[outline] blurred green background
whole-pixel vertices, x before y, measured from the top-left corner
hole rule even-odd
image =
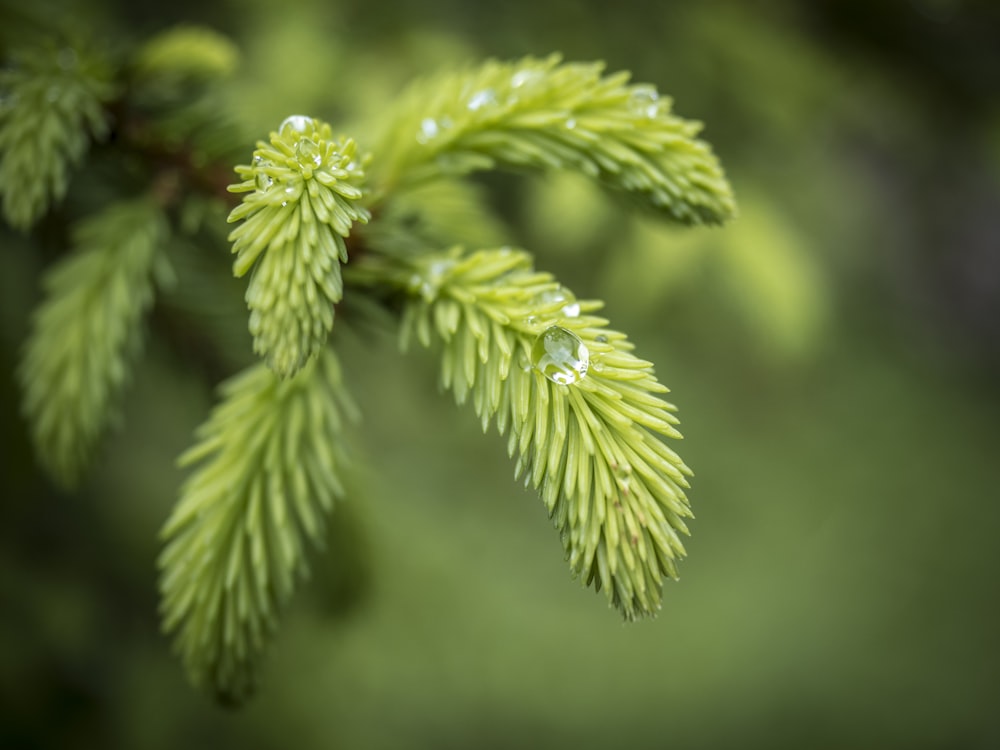
[[[446,0],[230,2],[157,5],[99,2],[73,7],[117,43],[128,44],[179,22],[208,24],[236,40],[243,62],[223,104],[261,135],[293,111],[315,114],[345,126],[375,116],[407,81],[453,63],[560,51],[573,60],[602,59],[673,96],[678,114],[701,120],[736,189],[742,216],[723,230],[676,230],[635,215],[570,177],[484,179],[511,243],[524,246],[580,296],[602,298],[614,326],[627,332],[673,392],[686,438],[679,450],[696,473],[692,496],[696,517],[680,582],[668,584],[662,615],[627,627],[599,596],[569,579],[558,540],[538,499],[514,482],[502,441],[438,391],[434,357],[397,354],[392,336],[368,332],[339,339],[349,381],[365,415],[355,432],[353,495],[332,529],[331,547],[352,552],[321,557],[268,654],[260,694],[243,710],[227,713],[190,688],[157,625],[156,538],[183,478],[172,465],[211,405],[213,382],[154,337],[129,389],[122,420],[80,493],[60,494],[34,468],[12,375],[44,263],[19,235],[0,229],[2,495],[0,514],[0,747],[482,748],[535,747],[1000,748],[1000,542],[1000,397],[1000,4],[954,0],[585,3],[562,0],[484,4]]]

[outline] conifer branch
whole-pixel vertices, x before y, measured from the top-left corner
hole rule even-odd
[[[128,85],[124,96],[113,103],[118,135],[124,145],[155,165],[160,170],[178,171],[188,187],[221,198],[231,205],[236,203],[227,189],[231,181],[232,165],[243,153],[245,135],[218,101],[226,96],[223,84],[235,69],[239,59],[238,50],[231,40],[207,28],[181,26],[163,31],[138,49],[126,70]]]
[[[387,193],[442,176],[456,176],[496,167],[575,170],[613,189],[633,196],[672,219],[687,224],[720,224],[736,212],[730,187],[709,145],[696,137],[702,125],[670,114],[671,102],[649,85],[630,85],[628,72],[603,76],[603,63],[562,63],[555,54],[541,61],[530,57],[515,63],[489,62],[479,68],[459,73],[448,73],[413,86],[401,99],[377,143],[373,182]]]
[[[370,256],[351,269],[350,280],[361,284],[388,283],[407,293],[401,330],[403,348],[414,338],[427,347],[435,338],[443,342],[442,381],[460,404],[471,401],[485,432],[492,420],[500,433],[508,435],[508,452],[517,459],[515,473],[538,490],[561,536],[572,572],[602,590],[627,620],[658,611],[664,576],[677,577],[676,561],[685,554],[680,535],[688,533],[684,518],[692,516],[685,494],[690,469],[660,438],[679,438],[673,406],[659,397],[668,390],[655,379],[651,364],[635,357],[626,335],[607,328],[607,320],[594,315],[602,303],[578,300],[548,274],[533,270],[529,254],[505,248],[468,254],[459,251],[407,260]]]
[[[148,197],[114,204],[81,224],[74,233],[74,252],[54,265],[44,277],[45,297],[36,312],[18,376],[24,390],[23,409],[28,418],[37,454],[44,467],[61,483],[73,486],[88,461],[94,445],[113,414],[116,398],[127,378],[131,359],[141,341],[142,316],[152,304],[154,273],[165,260],[159,253],[168,233],[166,220],[158,206]]]
[[[352,139],[333,139],[329,125],[301,116],[291,116],[270,137],[270,143],[258,142],[252,164],[235,167],[243,181],[230,187],[231,192],[244,193],[243,202],[230,213],[229,222],[245,220],[229,234],[236,257],[234,273],[241,277],[256,264],[246,295],[255,350],[280,377],[293,376],[323,344],[334,323],[334,304],[341,300],[343,289],[340,264],[347,261],[346,239],[354,222],[367,223],[370,213],[358,204],[363,195],[363,162]]]
[[[164,31],[146,42],[138,51],[134,58],[132,67],[136,78],[141,85],[161,89],[160,96],[171,95],[178,90],[188,90],[192,87],[198,87],[209,81],[227,77],[235,71],[239,60],[239,52],[232,40],[206,27],[182,25]]]
[[[113,97],[115,89],[108,66],[90,51],[68,47],[57,49],[52,45],[37,45],[16,50],[11,67],[0,70],[0,196],[3,202],[3,216],[10,225],[19,229],[27,229],[48,210],[51,203],[60,201],[66,193],[72,168],[80,163],[91,139],[103,139],[109,130],[103,105]]]
[[[175,634],[175,645],[193,682],[213,690],[224,702],[242,702],[253,690],[258,661],[299,578],[308,573],[307,546],[322,544],[326,516],[344,493],[340,474],[346,461],[342,435],[345,417],[356,418],[356,408],[343,387],[340,365],[330,348],[325,348],[293,378],[280,380],[261,363],[251,367],[221,385],[222,400],[197,433],[199,441],[180,458],[181,466],[197,466],[184,485],[179,502],[161,534],[167,542],[159,560],[164,629]]]
[[[567,63],[552,56],[479,66],[418,83],[394,104],[373,139],[374,159],[325,123],[295,114],[256,145],[251,163],[235,167],[239,182],[228,187],[234,275],[250,275],[245,294],[254,351],[265,360],[222,383],[221,398],[178,463],[192,469],[162,533],[164,547],[159,559],[162,620],[193,681],[235,704],[251,694],[265,646],[308,566],[309,547],[322,545],[327,514],[344,497],[345,423],[358,412],[344,389],[339,361],[326,345],[347,281],[351,309],[401,312],[400,343],[441,347],[441,383],[505,438],[518,477],[537,490],[560,535],[572,574],[601,591],[628,621],[659,610],[664,579],[676,577],[691,511],[685,494],[691,472],[667,442],[681,437],[667,391],[624,334],[609,328],[598,300],[578,300],[519,249],[464,250],[495,246],[503,227],[466,176],[483,169],[571,170],[683,224],[719,224],[735,215],[732,191],[710,146],[698,138],[701,124],[672,115],[670,100],[622,73],[606,75],[602,64]],[[179,28],[155,37],[117,71],[83,48],[25,47],[0,74],[0,197],[4,218],[15,228],[27,229],[66,193],[71,169],[81,164],[90,140],[104,138],[112,121],[116,132],[100,163],[149,173],[149,197],[113,204],[80,223],[73,234],[74,252],[51,268],[18,372],[33,439],[44,467],[66,485],[77,480],[114,411],[165,263],[169,210],[189,232],[193,252],[173,251],[187,271],[173,306],[209,330],[226,296],[202,267],[204,247],[224,240],[196,230],[220,191],[220,168],[232,163],[239,132],[217,107],[217,84],[237,65],[237,47],[224,37],[203,29]],[[240,348],[219,314],[218,335]],[[241,362],[240,351],[212,362]]]

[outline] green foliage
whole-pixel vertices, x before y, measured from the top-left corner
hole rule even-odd
[[[340,475],[345,462],[343,435],[344,417],[353,417],[357,410],[344,391],[339,363],[331,350],[326,348],[292,379],[280,380],[262,364],[253,366],[221,385],[222,401],[198,431],[199,442],[180,458],[181,466],[197,466],[183,487],[180,500],[162,532],[167,544],[160,558],[164,629],[177,632],[176,646],[194,683],[213,689],[226,702],[241,702],[254,689],[256,665],[267,638],[274,631],[279,613],[293,593],[298,578],[307,572],[306,547],[323,542],[325,517],[344,493]]]
[[[601,591],[628,621],[658,611],[665,578],[675,578],[686,532],[688,468],[664,440],[679,438],[673,409],[649,362],[636,357],[625,334],[609,328],[597,300],[579,300],[549,274],[537,271],[529,253],[500,246],[505,233],[484,192],[464,179],[472,172],[501,166],[576,174],[681,224],[721,224],[736,211],[729,186],[709,145],[696,138],[701,126],[670,114],[670,102],[649,86],[630,84],[627,72],[603,76],[603,65],[529,59],[446,74],[417,85],[380,115],[371,155],[318,119],[293,114],[256,146],[250,163],[234,167],[240,182],[226,186],[239,137],[215,95],[238,55],[222,36],[183,27],[142,45],[117,73],[124,92],[115,104],[117,142],[101,157],[127,175],[149,175],[149,198],[110,205],[82,223],[76,237],[77,252],[52,269],[20,370],[28,416],[41,460],[58,480],[77,480],[121,389],[166,251],[176,259],[184,288],[168,296],[158,318],[171,341],[199,354],[208,372],[229,371],[241,358],[226,332],[232,308],[248,316],[253,351],[263,360],[222,384],[222,399],[179,462],[194,469],[163,532],[165,547],[159,561],[163,620],[192,680],[228,702],[241,702],[252,692],[262,652],[307,565],[307,548],[323,541],[326,518],[343,495],[344,419],[355,415],[330,340],[339,303],[361,324],[398,316],[402,341],[442,346],[442,381],[460,403],[471,403],[485,430],[494,423],[515,460],[515,474],[538,491],[560,535],[572,574]],[[76,114],[32,136],[24,123],[49,123],[44,91],[53,72],[38,60],[7,75],[22,96],[5,109],[0,143],[34,138],[32,161],[5,149],[2,170],[20,170],[33,187],[28,201],[5,180],[5,209],[12,224],[24,227],[64,190],[66,165],[82,157],[85,121],[99,134],[107,92],[83,64],[73,67],[77,89],[60,107]],[[226,200],[235,277],[249,275],[244,307],[219,290],[221,257],[203,251],[221,245]]]
[[[74,252],[51,267],[45,278],[45,297],[36,313],[19,373],[24,392],[24,406],[40,462],[61,482],[70,486],[77,481],[99,436],[111,417],[117,396],[127,378],[130,363],[141,340],[142,316],[152,303],[154,272],[164,262],[159,253],[168,229],[160,208],[147,197],[113,205],[82,223],[74,234]]]
[[[212,30],[201,27],[176,27],[168,30],[148,41],[136,54],[134,64],[136,78],[140,83],[153,82],[161,86],[165,80],[173,87],[182,87],[187,84],[227,77],[235,71],[239,60],[239,51],[230,39]]]
[[[508,434],[508,453],[517,456],[516,474],[538,490],[562,538],[572,572],[605,592],[608,599],[629,620],[659,610],[663,576],[677,577],[675,561],[685,553],[679,534],[688,534],[683,518],[691,515],[685,493],[689,468],[658,437],[679,438],[673,406],[658,397],[668,390],[654,378],[651,364],[635,357],[625,334],[607,328],[608,321],[593,314],[603,305],[599,302],[578,300],[548,274],[535,271],[526,252],[504,249],[424,257],[377,270],[376,276],[412,293],[403,313],[402,338],[404,348],[413,337],[429,347],[434,336],[443,341],[442,381],[460,404],[470,400],[486,431],[492,419],[501,434]]]
[[[66,46],[59,49],[50,43],[19,48],[11,56],[11,67],[0,70],[0,193],[5,221],[16,228],[27,229],[55,202],[61,200],[69,186],[70,169],[80,163],[91,138],[103,138],[108,133],[108,119],[103,107],[115,93],[108,65],[90,50]]]
[[[470,71],[442,75],[412,87],[403,97],[374,149],[382,166],[377,174],[389,191],[445,175],[460,175],[497,166],[576,170],[612,189],[630,194],[675,220],[688,224],[717,224],[735,215],[731,190],[709,145],[695,138],[702,125],[672,115],[670,100],[648,85],[628,85],[629,73],[602,76],[603,64],[562,64],[555,54],[543,60],[528,58],[516,63],[491,62]]]
[[[254,337],[254,348],[280,376],[294,375],[323,344],[334,323],[334,306],[343,296],[340,264],[348,259],[345,241],[354,222],[367,223],[370,214],[356,203],[362,196],[364,173],[353,139],[333,140],[329,125],[301,116],[291,116],[271,135],[270,143],[259,142],[251,165],[235,169],[244,181],[229,188],[234,192],[247,194],[229,216],[229,221],[246,220],[230,234],[236,259],[233,272],[241,277],[257,263],[245,296],[251,312],[249,328]]]

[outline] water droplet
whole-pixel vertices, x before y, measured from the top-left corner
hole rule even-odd
[[[530,69],[518,71],[511,76],[511,88],[520,88],[526,85],[531,84],[537,81],[542,77],[539,71]]]
[[[444,259],[431,262],[425,272],[420,278],[420,293],[428,303],[433,301],[437,296],[447,274],[454,265],[454,261],[450,259]]]
[[[632,90],[629,101],[629,108],[634,114],[651,119],[656,117],[659,112],[659,95],[655,88],[648,86],[637,86]]]
[[[426,144],[440,133],[441,128],[436,120],[432,118],[424,118],[421,122],[420,131],[417,137],[418,142]]]
[[[566,120],[565,125],[567,129],[575,129],[577,125],[577,122],[575,118],[570,118]]]
[[[567,329],[557,326],[552,326],[542,333],[535,342],[532,349],[532,358],[535,368],[551,381],[561,385],[568,385],[576,383],[586,376],[589,365],[589,350],[578,336]]]
[[[559,311],[562,316],[572,318],[579,317],[580,313],[580,306],[571,292],[563,287],[559,287],[541,293],[537,298],[537,303],[541,305],[548,306],[554,305],[562,302],[562,306]]]
[[[286,128],[292,132],[303,133],[307,132],[315,127],[313,119],[304,115],[291,115],[281,122],[278,132],[281,134],[285,134]]]
[[[496,94],[491,87],[477,92],[471,96],[467,105],[469,110],[475,111],[487,106],[497,104],[497,99]]]
[[[322,158],[318,144],[310,138],[303,138],[296,143],[295,152],[296,159],[300,166],[311,173],[312,169],[321,165]]]
[[[267,190],[272,186],[274,181],[272,177],[263,172],[259,172],[256,174],[255,181],[256,187],[258,191],[263,192]]]
[[[599,343],[607,343],[609,338],[605,335],[602,334],[595,337],[595,341]]]

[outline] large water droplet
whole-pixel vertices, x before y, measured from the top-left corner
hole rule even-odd
[[[467,105],[469,110],[475,111],[487,106],[492,105],[497,103],[496,93],[490,87],[477,92],[471,96]]]
[[[304,115],[292,115],[283,120],[279,128],[279,133],[285,133],[286,128],[292,132],[305,133],[314,128],[314,122],[312,118]]]
[[[659,112],[659,95],[655,88],[651,86],[637,86],[632,90],[629,101],[629,108],[634,114],[651,119],[656,117]]]
[[[576,383],[586,376],[589,366],[590,357],[588,348],[577,335],[567,329],[557,326],[552,326],[544,331],[536,340],[532,349],[532,358],[535,368],[551,381],[561,385],[568,385]]]

